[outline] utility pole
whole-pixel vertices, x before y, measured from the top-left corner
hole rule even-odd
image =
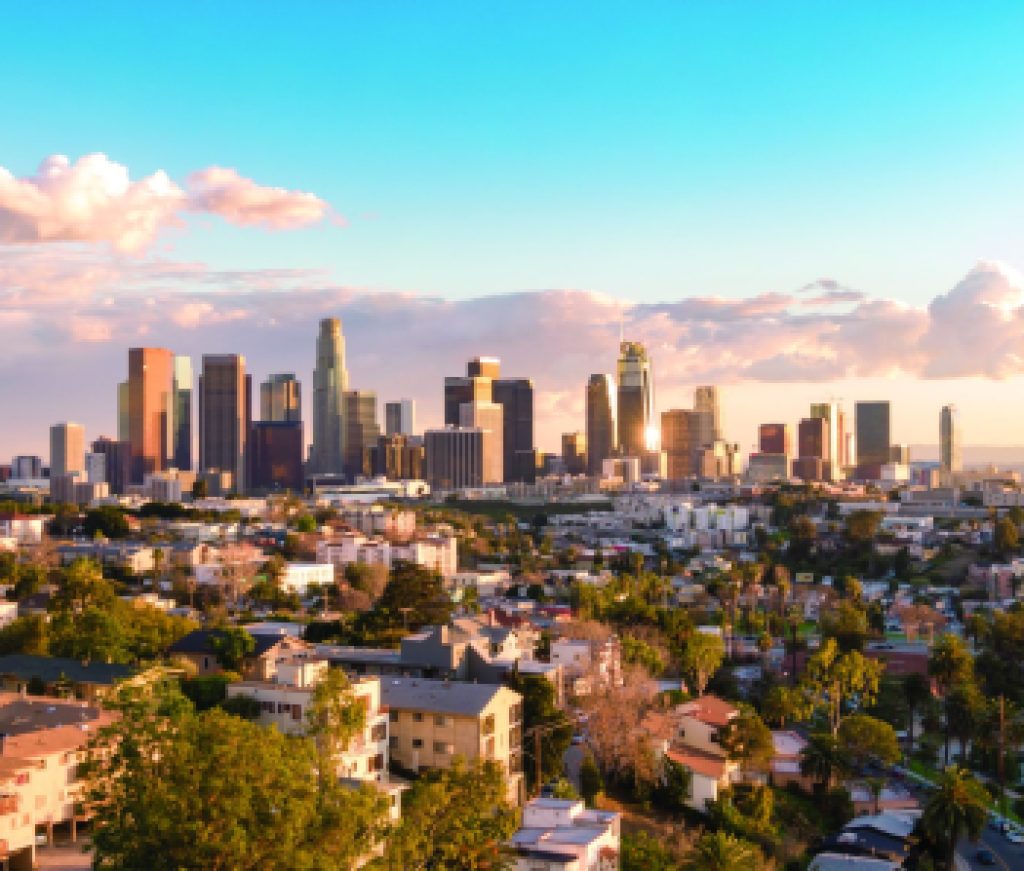
[[[1005,801],[1005,700],[1003,695],[999,695],[999,738],[998,773],[1000,792],[1000,812],[1004,817],[1006,812]]]

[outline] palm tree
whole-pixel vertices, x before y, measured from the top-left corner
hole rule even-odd
[[[907,729],[908,733],[908,754],[912,754],[914,750],[914,741],[915,719],[916,714],[931,697],[931,689],[928,679],[920,673],[912,673],[905,679],[903,687],[908,713]]]
[[[765,867],[765,857],[754,844],[721,831],[702,835],[688,855],[684,867],[690,871],[759,871]]]
[[[828,788],[834,776],[849,770],[849,760],[834,736],[824,732],[811,734],[807,745],[801,750],[800,770],[802,775],[813,778],[822,791]]]
[[[935,859],[943,863],[946,869],[953,869],[956,844],[964,836],[976,841],[982,832],[987,815],[985,791],[974,777],[965,769],[954,766],[946,770],[941,776],[937,789],[927,801],[919,822],[922,843]]]

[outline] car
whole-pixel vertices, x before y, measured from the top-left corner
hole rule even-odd
[[[585,736],[581,734],[574,734],[571,739],[572,745],[582,745],[585,741]]]
[[[994,866],[996,863],[996,859],[992,851],[985,848],[980,848],[975,854],[974,859],[978,864],[986,866]]]
[[[1017,826],[1012,825],[1006,827],[1004,833],[1007,840],[1014,844],[1024,844],[1024,830]]]

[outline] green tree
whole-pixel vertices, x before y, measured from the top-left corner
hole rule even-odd
[[[667,756],[663,756],[661,762],[661,770],[659,780],[654,792],[654,800],[665,809],[675,811],[681,810],[687,806],[692,793],[692,771],[681,764],[677,763]]]
[[[322,777],[327,778],[332,776],[339,757],[348,747],[353,739],[366,728],[366,706],[353,694],[351,682],[341,668],[329,668],[323,679],[315,686],[307,713],[307,733],[313,737],[319,754],[318,771]]]
[[[506,787],[502,768],[490,760],[469,766],[457,759],[451,768],[432,771],[422,776],[404,797],[401,823],[388,839],[380,866],[395,871],[413,871],[417,869],[477,869],[500,867],[503,846],[516,829],[518,813],[505,799]]]
[[[931,685],[927,678],[922,674],[915,672],[908,675],[903,682],[903,688],[907,711],[908,750],[912,754],[914,750],[915,722],[916,716],[931,699]]]
[[[825,731],[811,734],[806,745],[801,752],[800,767],[801,774],[814,780],[817,786],[823,791],[827,789],[835,776],[843,774],[850,769],[850,761],[835,736]]]
[[[720,636],[695,631],[687,640],[682,653],[682,666],[688,680],[696,690],[698,696],[703,695],[710,679],[721,665],[725,654],[724,644]]]
[[[297,519],[295,525],[296,531],[302,533],[312,533],[316,531],[317,525],[315,517],[309,514],[302,514]]]
[[[623,833],[621,840],[621,853],[620,857],[621,871],[678,871],[681,859],[679,853],[661,839],[653,836],[642,829],[632,833]]]
[[[846,519],[845,528],[845,536],[850,543],[860,545],[868,545],[872,543],[877,535],[881,524],[882,514],[876,511],[858,510],[850,513]]]
[[[854,714],[845,718],[840,725],[837,736],[838,747],[845,758],[855,766],[862,767],[875,758],[886,764],[893,764],[899,760],[901,755],[895,731],[890,724],[866,714]]]
[[[581,795],[589,806],[593,807],[597,796],[602,792],[604,787],[602,775],[592,753],[586,751],[581,762],[579,775]]]
[[[130,533],[130,528],[124,511],[115,506],[102,506],[87,511],[83,523],[83,532],[90,538],[95,538],[98,534],[109,539],[118,539],[127,537]]]
[[[49,654],[50,633],[47,618],[40,614],[30,614],[15,619],[12,623],[0,630],[0,654],[9,654],[16,653],[45,656]]]
[[[823,643],[819,651],[808,660],[802,682],[804,688],[816,705],[826,713],[832,733],[836,733],[844,715],[844,704],[854,696],[863,707],[871,706],[877,696],[884,663],[866,658],[858,650],[841,654],[835,638],[828,638]]]
[[[744,769],[764,770],[768,765],[774,754],[774,744],[771,732],[759,715],[748,707],[742,705],[739,714],[731,720],[727,726],[719,732],[719,742],[730,758],[741,762]]]
[[[525,733],[540,728],[541,778],[544,783],[561,773],[563,757],[571,742],[573,731],[572,723],[556,703],[555,687],[544,675],[524,675],[516,670],[507,681],[509,687],[523,696],[523,727]],[[532,791],[538,787],[536,780],[536,740],[530,736],[524,743],[524,768],[528,789]]]
[[[994,545],[996,549],[1001,555],[1005,556],[1017,550],[1019,546],[1019,534],[1018,527],[1008,518],[1004,517],[997,521],[994,530]]]
[[[321,871],[350,866],[358,857],[366,855],[385,830],[386,801],[370,787],[349,791],[333,780],[319,784],[315,774],[316,756],[311,739],[287,736],[215,709],[197,715],[183,697],[165,688],[151,695],[134,690],[121,696],[119,719],[94,739],[86,767],[87,799],[94,809],[93,866],[98,871],[175,871],[182,869],[289,868],[298,871]]]
[[[969,681],[955,685],[947,693],[944,700],[944,711],[946,722],[946,753],[945,760],[948,765],[949,758],[949,735],[957,738],[960,745],[962,759],[966,760],[967,747],[984,721],[986,712],[986,700],[975,683]]]
[[[373,610],[359,615],[357,626],[365,641],[396,642],[408,631],[415,631],[427,625],[448,623],[453,610],[453,603],[445,590],[439,573],[410,562],[396,561],[392,567],[390,578]]]
[[[756,845],[721,830],[701,836],[686,859],[683,867],[689,871],[763,871],[768,865],[764,855]]]
[[[244,660],[248,656],[255,650],[255,638],[242,628],[233,626],[217,630],[210,636],[210,646],[222,668],[228,671],[239,671]]]
[[[982,832],[987,814],[987,795],[983,788],[965,768],[952,767],[943,772],[938,783],[938,789],[930,796],[923,809],[918,827],[924,847],[942,868],[953,869],[957,842],[965,837],[976,841]]]

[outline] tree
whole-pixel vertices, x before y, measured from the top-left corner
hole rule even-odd
[[[936,680],[940,695],[945,695],[953,685],[970,680],[973,676],[973,657],[960,637],[948,633],[941,636],[932,647],[928,662],[928,674]]]
[[[1019,534],[1017,526],[1008,518],[1004,517],[997,521],[994,530],[994,545],[997,551],[1004,556],[1009,554],[1017,550],[1019,545]]]
[[[874,758],[886,764],[893,764],[899,760],[901,755],[895,730],[890,724],[866,714],[854,714],[845,718],[840,725],[837,736],[839,750],[853,766],[862,767]]]
[[[693,775],[690,769],[676,762],[666,755],[662,757],[660,777],[654,792],[654,798],[663,807],[669,810],[678,811],[686,807],[692,794],[692,785]]]
[[[703,695],[711,676],[718,670],[724,658],[725,652],[724,644],[720,636],[695,631],[687,640],[682,655],[682,668],[696,690],[698,696]]]
[[[705,834],[699,839],[687,857],[683,867],[691,871],[763,871],[770,866],[766,858],[758,847],[749,842],[722,831]]]
[[[805,696],[797,689],[778,684],[770,687],[763,699],[761,707],[763,716],[765,720],[780,728],[784,728],[787,722],[803,720],[810,716],[811,706]]]
[[[328,668],[327,672],[314,689],[307,715],[307,733],[313,737],[319,756],[317,769],[321,777],[328,778],[334,773],[337,759],[348,747],[354,737],[361,733],[366,727],[366,706],[353,694],[351,684],[345,672],[339,668]]]
[[[965,682],[956,685],[949,690],[944,699],[946,726],[946,748],[945,763],[949,763],[949,736],[957,737],[960,745],[961,759],[966,760],[967,746],[984,720],[986,711],[986,700],[974,682]]]
[[[0,654],[18,653],[44,656],[49,654],[49,628],[46,616],[39,614],[31,614],[15,619],[12,623],[0,630]]]
[[[987,795],[983,788],[965,768],[953,767],[942,773],[936,791],[932,793],[924,807],[918,826],[924,847],[944,869],[953,869],[957,842],[965,837],[976,841],[982,832],[987,814]]]
[[[876,511],[858,510],[850,513],[846,519],[845,530],[845,536],[850,543],[860,545],[872,544],[881,526],[882,514]]]
[[[563,756],[571,742],[573,731],[572,723],[556,703],[555,688],[544,675],[523,675],[516,670],[507,681],[509,687],[523,696],[523,728],[525,733],[540,728],[541,782],[546,782],[561,773]],[[524,767],[528,788],[532,791],[540,785],[536,783],[536,741],[531,735],[524,743]]]
[[[840,654],[836,639],[830,638],[825,640],[818,652],[808,660],[802,684],[814,704],[826,713],[832,733],[836,734],[844,714],[844,703],[855,695],[862,706],[869,707],[877,696],[884,664],[864,657],[859,651],[852,651]]]
[[[915,720],[916,715],[931,698],[931,686],[925,675],[915,672],[908,675],[903,682],[903,688],[907,709],[908,752],[912,754],[914,750]]]
[[[217,630],[211,635],[210,644],[212,650],[222,668],[229,671],[239,671],[244,660],[248,656],[255,650],[255,638],[242,628],[233,626]]]
[[[680,867],[681,851],[668,844],[660,837],[656,838],[641,828],[633,834],[623,832],[621,840],[621,871],[677,871]]]
[[[863,605],[858,602],[843,600],[832,614],[824,615],[821,620],[821,631],[824,637],[835,638],[841,651],[862,650],[865,642],[870,633],[867,611]]]
[[[109,539],[126,538],[130,533],[130,528],[124,512],[120,508],[113,506],[102,506],[87,511],[83,523],[83,532],[90,538],[95,538],[98,534]]]
[[[751,709],[743,706],[738,715],[732,719],[726,727],[719,732],[719,743],[731,759],[740,761],[745,769],[763,770],[770,762],[774,754],[774,746],[772,734],[759,715]]]
[[[603,778],[592,753],[588,750],[584,753],[579,772],[580,792],[588,806],[593,807],[597,796],[603,791]]]
[[[447,624],[453,611],[453,603],[445,590],[439,574],[425,567],[405,561],[396,561],[392,567],[390,578],[373,610],[360,615],[356,625],[367,640],[396,641],[407,631],[415,631],[427,625]]]
[[[800,769],[802,775],[813,778],[821,791],[825,791],[831,784],[833,777],[849,771],[850,761],[834,735],[824,732],[818,732],[811,735],[806,746],[801,750]]]
[[[94,810],[93,867],[101,871],[178,871],[182,868],[224,869],[262,867],[317,871],[349,866],[359,857],[367,854],[383,833],[387,802],[369,786],[350,791],[333,780],[320,784],[315,775],[316,756],[311,739],[287,736],[215,709],[197,715],[182,696],[163,686],[150,694],[133,689],[120,696],[120,718],[93,739],[84,771],[87,777],[87,799]]]
[[[450,869],[475,869],[500,867],[501,850],[516,829],[518,813],[505,799],[505,783],[502,768],[491,760],[469,766],[457,759],[451,768],[429,772],[421,777],[404,797],[401,823],[388,839],[380,867],[397,871],[441,868]]]

